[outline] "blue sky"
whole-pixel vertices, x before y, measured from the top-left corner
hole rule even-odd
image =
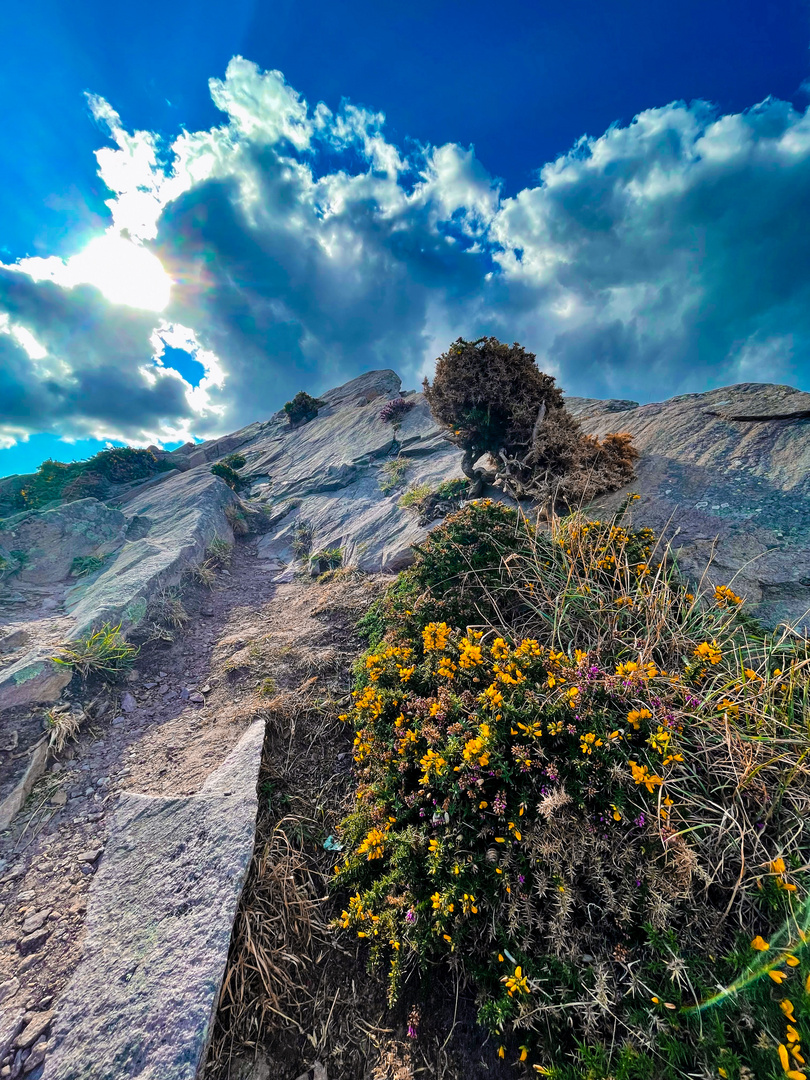
[[[806,4],[685,3],[411,3],[405,11],[374,3],[142,2],[136,5],[33,0],[0,10],[0,85],[7,103],[0,155],[0,372],[0,475],[33,467],[45,457],[79,458],[110,442],[173,442],[225,432],[270,414],[301,386],[316,393],[371,366],[394,366],[412,386],[453,338],[488,333],[523,342],[571,393],[653,400],[737,381],[773,379],[810,389],[810,255],[810,117],[806,116],[810,18]]]

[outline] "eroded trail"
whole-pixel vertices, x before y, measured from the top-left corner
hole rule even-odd
[[[27,1075],[37,1076],[54,1043],[47,1022],[59,1007],[59,999],[81,958],[88,893],[107,841],[112,814],[123,792],[168,796],[195,793],[231,750],[257,713],[256,687],[230,675],[226,665],[250,637],[260,635],[269,624],[261,612],[276,592],[268,574],[256,571],[255,546],[249,543],[236,546],[230,568],[219,574],[211,589],[190,583],[182,597],[191,620],[173,643],[146,642],[126,683],[111,689],[84,687],[76,676],[62,698],[87,711],[76,740],[69,740],[34,789],[9,830],[0,835],[0,1003],[5,1026],[0,1036],[0,1066],[15,1076],[28,1066]],[[4,715],[4,725],[11,731],[16,723],[41,724],[46,711],[42,706]],[[32,1042],[24,1034],[34,1024],[43,1030]]]

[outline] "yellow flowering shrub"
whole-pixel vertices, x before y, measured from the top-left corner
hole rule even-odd
[[[695,1071],[732,1078],[778,1075],[784,1046],[793,1069],[810,1023],[810,916],[806,916],[810,866],[807,708],[810,697],[807,646],[792,634],[769,635],[713,594],[687,594],[651,531],[569,517],[540,532],[514,511],[487,502],[471,505],[436,530],[367,620],[377,637],[357,671],[354,695],[355,765],[361,799],[341,825],[345,851],[334,882],[349,897],[340,928],[368,941],[370,965],[385,964],[393,1003],[408,976],[450,956],[477,988],[481,1019],[531,1070],[569,1080],[584,1076],[673,1080]],[[477,528],[485,557],[474,548]]]

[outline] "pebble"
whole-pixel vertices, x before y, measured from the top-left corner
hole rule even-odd
[[[120,726],[128,722],[126,716],[118,716],[112,720],[112,726]]]
[[[126,691],[122,696],[121,701],[121,708],[124,713],[130,713],[135,711],[137,707],[137,704],[133,695]]]
[[[35,1045],[32,1049],[30,1054],[23,1067],[23,1075],[32,1071],[41,1064],[45,1060],[48,1044],[45,1040]]]
[[[190,693],[189,699],[192,703],[199,704],[205,704],[205,699],[203,694],[198,692]]]
[[[17,970],[19,974],[23,974],[35,965],[42,957],[38,954],[32,954],[23,959],[18,966]]]
[[[19,978],[12,978],[0,983],[0,1004],[14,997],[19,990],[20,986]]]
[[[26,1049],[38,1041],[41,1035],[46,1031],[50,1024],[54,1014],[53,1010],[48,1010],[34,1016],[17,1038],[15,1045],[21,1049]]]
[[[41,928],[45,923],[51,913],[49,909],[44,909],[26,918],[22,927],[22,931],[24,935],[28,935]]]
[[[98,858],[102,851],[102,848],[98,847],[99,848],[88,849],[82,852],[77,855],[77,861],[85,863],[92,863]]]
[[[49,928],[43,928],[20,939],[19,944],[20,952],[24,955],[36,952],[46,941],[50,933]]]

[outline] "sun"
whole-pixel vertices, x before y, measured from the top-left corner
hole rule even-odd
[[[158,258],[143,247],[120,235],[108,233],[90,241],[84,249],[68,261],[73,283],[94,284],[110,302],[147,310],[162,311],[168,305],[172,281]]]

